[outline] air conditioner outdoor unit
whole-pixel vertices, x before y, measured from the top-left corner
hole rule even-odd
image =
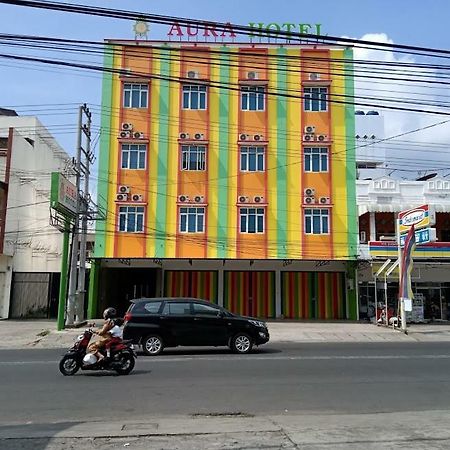
[[[195,196],[194,199],[195,203],[204,203],[204,196]]]
[[[178,201],[181,203],[189,203],[190,201],[190,200],[189,196],[185,195],[181,195],[178,197]]]
[[[133,124],[131,123],[122,123],[121,126],[121,130],[126,131],[132,131],[133,129]]]
[[[315,135],[313,134],[304,134],[303,136],[303,140],[307,142],[311,142],[315,140]]]
[[[242,141],[248,140],[249,139],[249,135],[247,134],[240,134],[239,136],[239,140]]]
[[[239,196],[238,198],[238,202],[241,203],[248,203],[249,201],[249,197],[245,196]]]
[[[182,131],[179,135],[179,139],[189,139],[190,137],[189,133],[183,132]]]
[[[319,202],[321,204],[330,204],[330,197],[320,197]]]
[[[320,142],[324,142],[328,141],[328,136],[326,135],[318,135],[316,138],[316,140]]]
[[[130,193],[130,187],[126,185],[119,185],[118,188],[118,193],[122,194],[126,194]]]
[[[305,196],[304,199],[304,203],[307,204],[314,204],[315,202],[315,197],[307,196]]]
[[[133,194],[132,197],[132,201],[137,202],[142,202],[143,200],[143,195],[139,194]]]
[[[131,132],[129,131],[121,131],[119,135],[120,138],[125,139],[131,138]]]
[[[308,125],[304,127],[304,133],[307,134],[311,134],[315,133],[315,126],[309,125]]]
[[[254,203],[263,203],[264,201],[264,197],[262,196],[255,196],[253,200],[254,200]]]
[[[262,141],[264,137],[263,135],[257,134],[253,136],[253,140],[256,141]]]
[[[321,76],[320,77],[320,73],[310,73],[309,76],[309,80],[311,81],[315,81],[320,80]]]
[[[187,78],[194,79],[198,79],[199,77],[199,72],[197,71],[191,70],[187,72]]]
[[[312,188],[309,187],[304,189],[304,195],[307,196],[315,196],[315,190],[316,189]]]
[[[250,80],[256,80],[260,77],[259,76],[258,72],[254,71],[249,71],[247,74],[247,78]]]
[[[144,133],[140,132],[134,132],[133,134],[133,138],[136,139],[144,139],[145,137]]]
[[[116,194],[116,201],[122,202],[127,201],[128,201],[128,194],[124,194],[118,193],[120,194]]]
[[[195,133],[194,138],[197,140],[204,140],[205,137],[203,133]]]

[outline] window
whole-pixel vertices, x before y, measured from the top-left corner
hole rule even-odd
[[[256,171],[264,171],[264,155],[265,151],[264,147],[252,146],[240,146],[240,170],[243,171],[255,172]]]
[[[163,310],[162,314],[167,315],[191,315],[191,304],[187,302],[183,303],[184,302],[166,302]]]
[[[122,144],[121,148],[122,158],[122,169],[146,169],[146,164],[147,144]]]
[[[148,102],[148,84],[137,84],[125,83],[124,86],[124,96],[123,96],[125,108],[147,108]]]
[[[119,231],[124,232],[143,232],[144,224],[144,206],[121,206],[119,209]]]
[[[313,209],[305,209],[304,216],[305,214],[305,234],[329,234],[329,209],[323,209],[315,208]]]
[[[145,311],[149,313],[150,314],[158,314],[161,306],[162,302],[152,302],[150,303],[146,303],[144,306]]]
[[[240,208],[240,233],[264,233],[264,208]]]
[[[193,304],[194,310],[194,314],[199,315],[204,315],[217,317],[219,315],[220,309],[208,305],[198,304],[200,303],[195,303]]]
[[[204,227],[205,207],[180,207],[180,232],[185,233],[200,233],[204,232]]]
[[[328,87],[305,87],[303,91],[304,97],[304,111],[327,111],[327,101]]]
[[[203,145],[181,145],[182,155],[182,165],[181,163],[182,170],[204,171],[206,167],[206,147]]]
[[[258,111],[264,111],[265,93],[265,86],[241,86],[241,110]]]
[[[183,85],[182,89],[183,93],[183,109],[200,110],[205,110],[207,103],[207,94],[205,85],[197,85]]]
[[[304,148],[304,168],[305,172],[328,172],[328,148],[316,147],[312,147],[310,148]]]

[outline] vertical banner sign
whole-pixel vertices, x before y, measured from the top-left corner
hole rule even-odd
[[[406,299],[413,299],[413,294],[411,286],[411,274],[413,263],[412,253],[414,250],[416,244],[415,233],[415,227],[413,224],[409,229],[408,233],[405,240],[405,244],[402,253],[402,259],[399,297]]]

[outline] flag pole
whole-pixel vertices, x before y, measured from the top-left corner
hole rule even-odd
[[[400,220],[401,219],[397,218],[396,223],[396,232],[398,252],[399,268],[399,285],[400,309],[401,329],[406,335],[407,331],[406,314],[405,308],[405,304],[403,294],[403,283],[405,282],[404,278],[405,274],[403,272],[403,264],[401,247],[400,242]]]

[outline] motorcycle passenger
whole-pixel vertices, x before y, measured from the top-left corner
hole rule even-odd
[[[102,349],[109,349],[110,345],[119,337],[120,339],[122,331],[116,322],[117,312],[115,308],[110,307],[105,309],[103,313],[103,317],[105,321],[103,326],[101,330],[94,333],[101,337],[101,339],[89,345],[89,351],[94,354],[98,362],[102,361],[105,357],[101,352]]]

